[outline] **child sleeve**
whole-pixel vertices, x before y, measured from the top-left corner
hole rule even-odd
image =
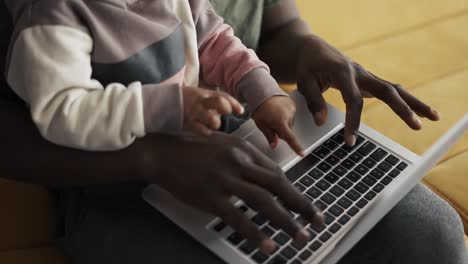
[[[102,151],[122,149],[131,144],[137,137],[141,137],[150,132],[179,132],[183,126],[182,88],[175,84],[156,84],[142,85],[139,81],[130,84],[112,83],[105,87],[96,80],[92,79],[91,54],[93,46],[93,40],[86,32],[66,26],[42,25],[23,29],[12,45],[11,57],[7,71],[7,80],[12,89],[28,104],[33,120],[43,137],[57,144],[81,149]]]
[[[217,15],[208,1],[200,1],[206,3],[194,12],[196,15],[195,20],[199,42],[200,74],[201,80],[210,85],[218,86],[236,98],[246,102],[252,112],[263,102],[267,99],[273,96],[287,96],[270,74],[268,66],[259,59],[253,50],[249,49],[243,45],[239,38],[234,35],[233,29],[229,26],[223,23],[222,19]]]

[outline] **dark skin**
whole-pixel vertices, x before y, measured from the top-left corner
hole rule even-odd
[[[298,89],[304,96],[317,125],[321,125],[327,120],[327,107],[322,93],[332,86],[339,90],[346,104],[345,138],[347,145],[354,145],[359,127],[363,103],[363,97],[376,97],[384,102],[411,128],[417,130],[422,129],[422,123],[415,115],[434,121],[439,120],[439,113],[409,93],[402,86],[382,79],[376,76],[319,37],[313,34],[308,26],[300,17],[294,0],[283,0],[281,3],[267,10],[264,15],[262,37],[258,53],[261,59],[269,65],[274,76],[279,82],[288,83],[297,83]]]
[[[266,252],[272,251],[275,244],[229,203],[228,198],[233,195],[241,198],[285,231],[299,243],[304,243],[308,238],[307,232],[286,212],[285,208],[273,199],[273,194],[278,196],[288,208],[299,213],[316,225],[322,224],[323,218],[307,199],[289,184],[280,168],[253,146],[234,136],[216,133],[209,137],[187,136],[148,135],[140,139],[125,150],[113,152],[86,152],[53,145],[42,138],[22,105],[3,97],[0,101],[0,119],[7,129],[0,129],[0,137],[4,139],[2,145],[2,177],[52,186],[61,186],[141,182],[158,184],[186,203],[219,216],[241,234]],[[299,17],[293,0],[286,0],[265,12],[260,53],[261,58],[269,64],[276,79],[283,82],[297,82],[299,89],[305,97],[317,123],[322,125],[326,118],[326,107],[321,93],[332,85],[340,90],[347,105],[346,126],[346,142],[351,145],[358,128],[363,96],[374,96],[383,100],[412,128],[421,128],[412,112],[435,121],[439,115],[429,107],[410,95],[400,86],[389,83],[376,77],[313,34]],[[275,135],[265,133],[271,143],[279,136],[294,145],[291,129],[292,124],[290,115],[285,115],[284,122],[264,121],[279,124]],[[181,175],[191,175],[190,182],[182,185],[180,179]],[[293,108],[286,113],[295,113]]]

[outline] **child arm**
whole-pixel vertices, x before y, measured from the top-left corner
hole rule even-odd
[[[35,26],[23,30],[14,43],[7,74],[7,80],[14,91],[29,105],[33,121],[46,139],[58,144],[88,150],[114,150],[123,148],[131,144],[136,137],[140,137],[149,132],[176,132],[182,129],[183,117],[181,86],[175,84],[169,85],[160,84],[146,85],[136,82],[127,85],[116,83],[105,86],[91,78],[91,53],[93,45],[92,38],[83,31],[64,26]]]
[[[208,84],[219,86],[227,92],[236,98],[247,102],[251,111],[255,111],[257,107],[267,99],[273,96],[285,96],[286,94],[279,87],[274,78],[270,75],[268,66],[259,59],[253,50],[249,49],[243,45],[239,38],[236,37],[231,27],[223,23],[221,18],[216,14],[209,3],[206,3],[204,10],[200,11],[199,15],[196,19],[197,31],[200,41],[199,53],[201,69],[201,79]]]

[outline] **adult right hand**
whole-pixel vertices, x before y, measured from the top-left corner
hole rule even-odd
[[[317,208],[295,188],[291,185],[280,168],[270,159],[248,142],[232,135],[215,132],[209,137],[185,136],[186,137],[168,136],[164,141],[170,152],[159,158],[156,165],[150,157],[144,166],[148,172],[155,171],[159,172],[157,177],[152,173],[145,175],[146,183],[156,183],[171,193],[178,199],[192,206],[218,216],[241,235],[263,251],[268,253],[274,251],[276,246],[274,242],[258,229],[259,228],[228,200],[233,196],[241,198],[244,202],[270,221],[273,225],[282,229],[300,244],[304,244],[309,238],[309,234],[300,224],[293,220],[290,214],[274,197],[275,195],[289,209],[298,213],[305,219],[316,225],[323,225],[323,217]],[[153,165],[154,170],[149,169]]]

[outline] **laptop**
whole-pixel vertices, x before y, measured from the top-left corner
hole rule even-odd
[[[468,129],[468,113],[421,157],[417,155],[362,123],[360,127],[358,139],[354,147],[349,147],[344,144],[344,113],[328,104],[329,118],[323,126],[317,127],[307,108],[305,100],[296,90],[290,95],[297,105],[297,114],[295,124],[293,129],[305,150],[305,157],[299,157],[283,141],[273,151],[261,132],[256,127],[254,122],[249,120],[233,133],[248,140],[281,166],[289,181],[313,203],[323,211],[325,216],[325,226],[319,229],[303,222],[310,233],[312,238],[305,247],[296,248],[287,234],[271,225],[268,221],[240,200],[233,200],[236,206],[277,243],[278,248],[272,255],[265,254],[252,246],[219,218],[192,208],[175,199],[171,194],[156,185],[147,186],[142,195],[146,201],[226,262],[243,264],[252,263],[336,263],[386,214],[416,185],[448,150]],[[303,220],[291,212],[298,221]]]

